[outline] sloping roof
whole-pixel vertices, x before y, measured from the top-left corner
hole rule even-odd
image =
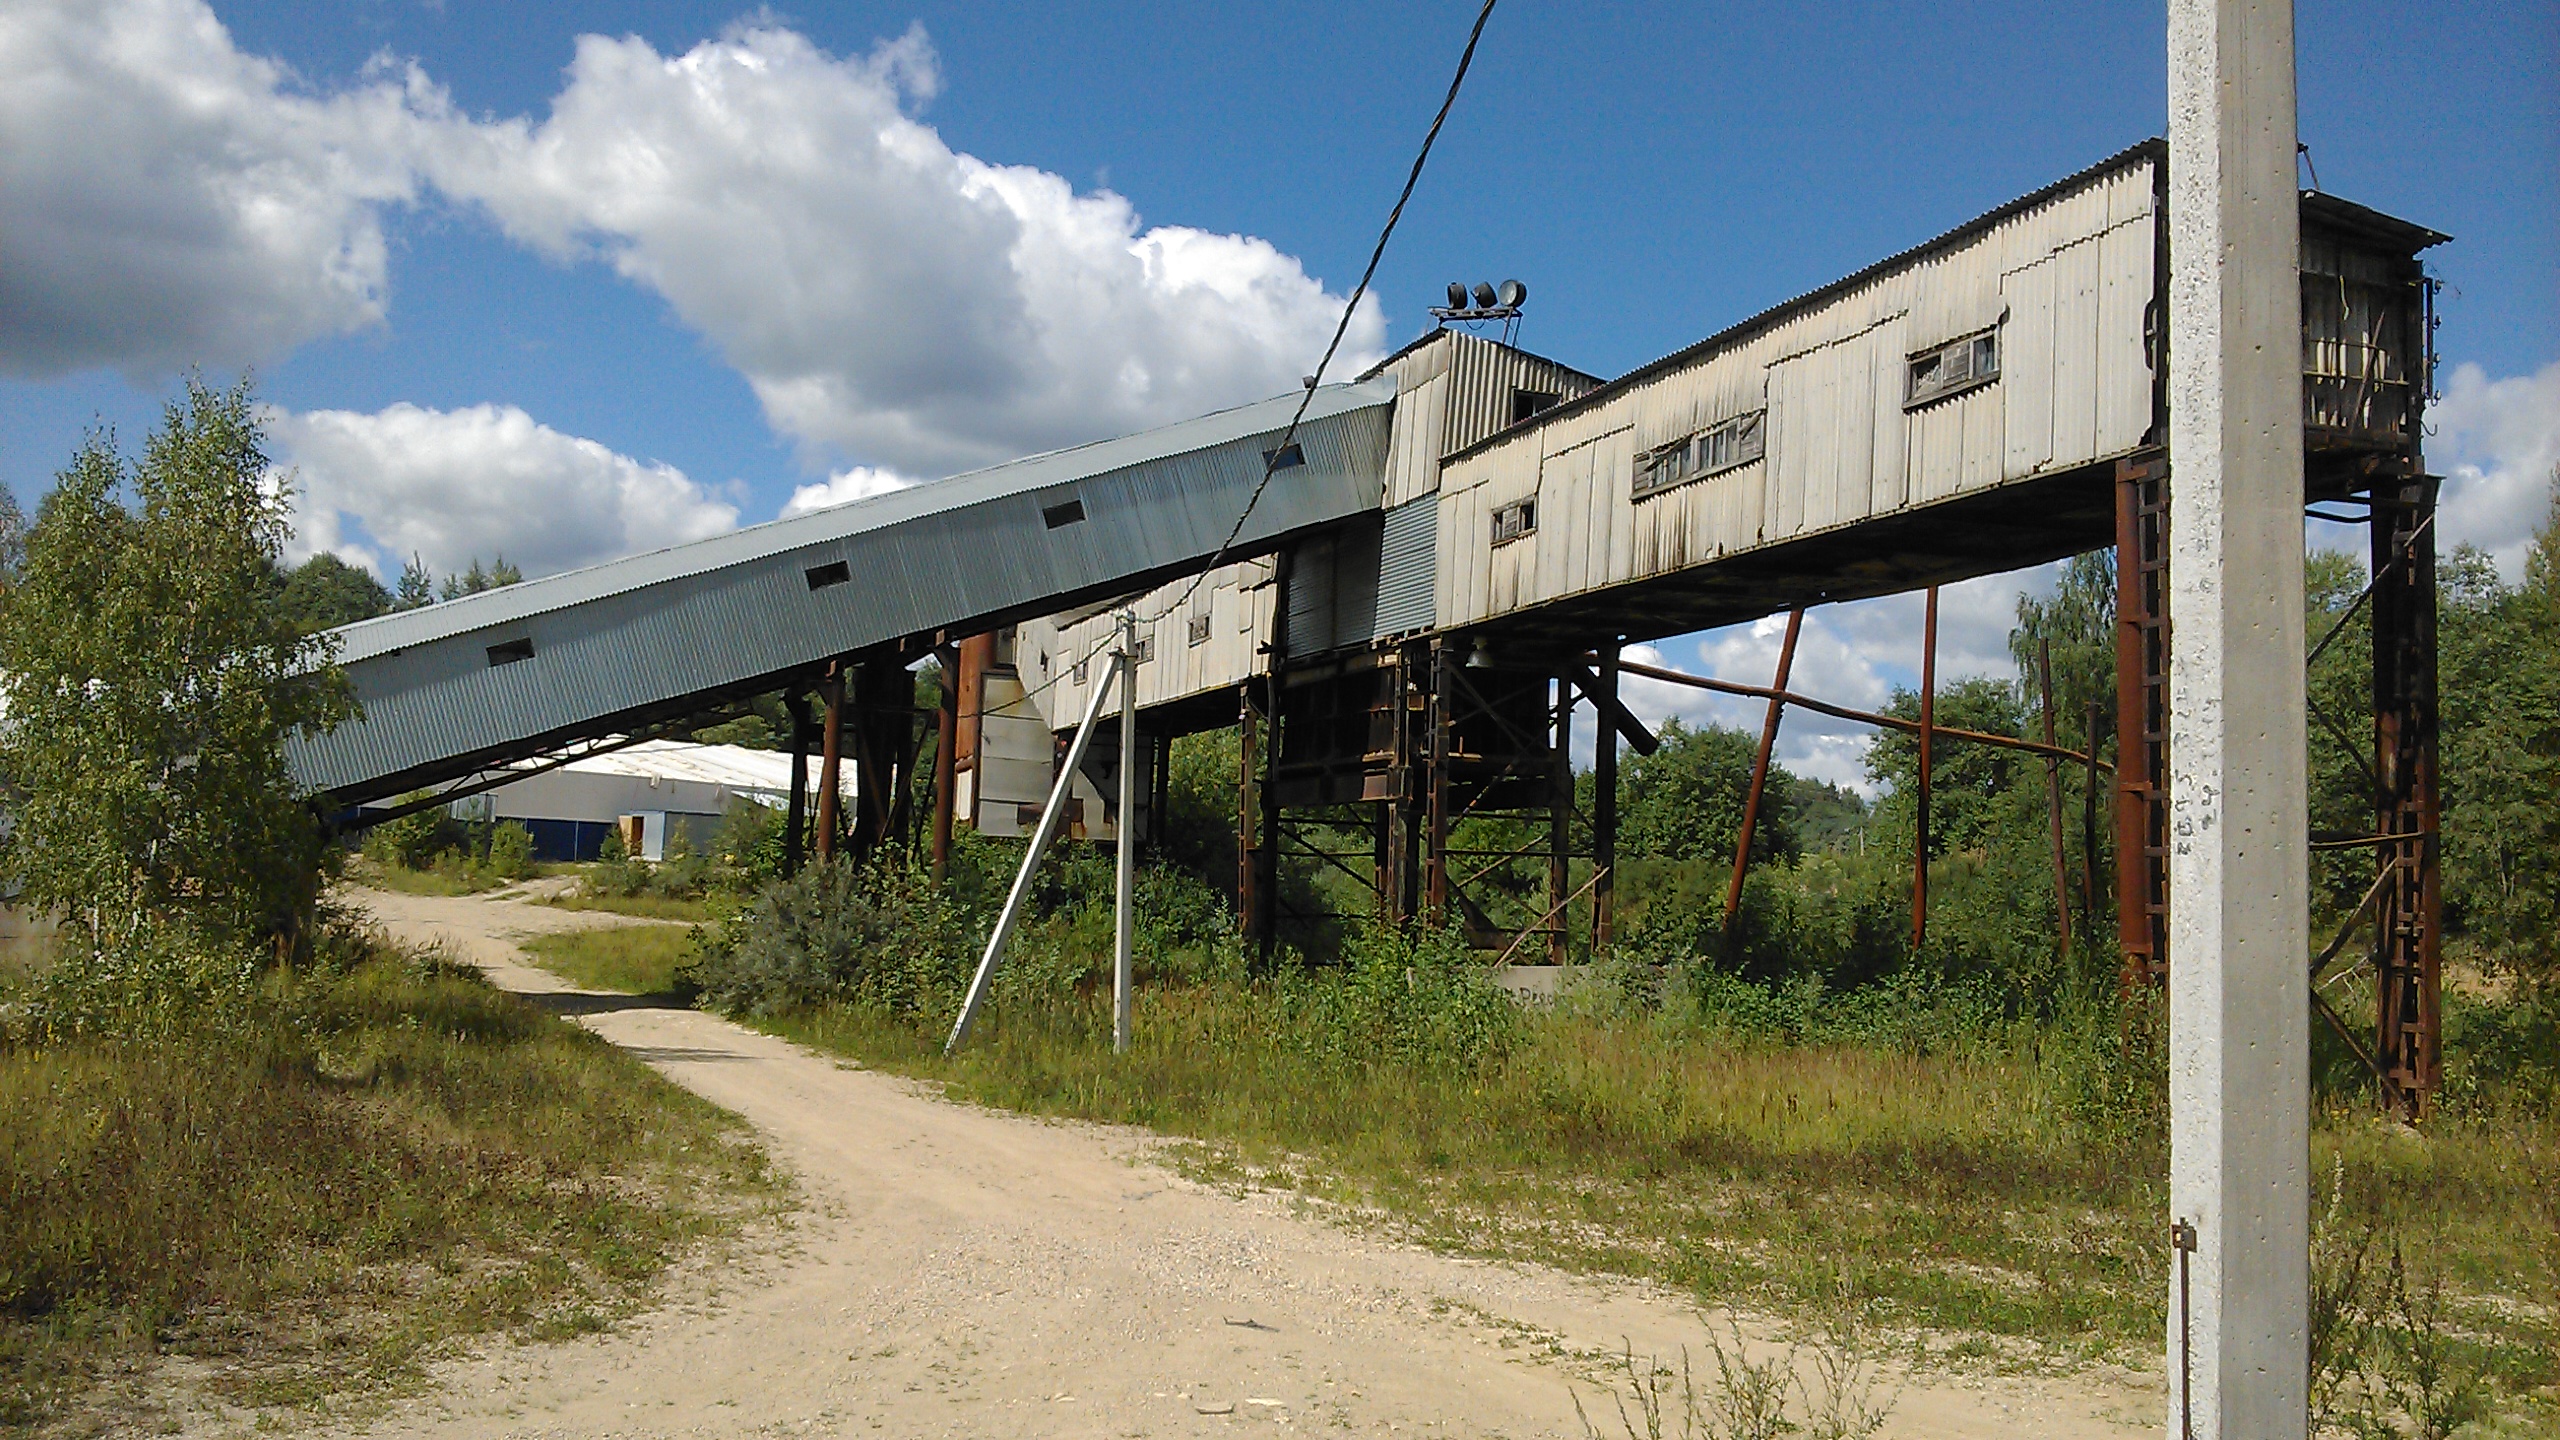
[[[726,786],[733,790],[787,796],[790,789],[791,756],[786,752],[743,747],[652,739],[570,761],[560,766],[560,772],[622,776],[665,781],[681,781]],[[852,789],[849,766],[846,787]],[[813,764],[811,784],[816,784]]]
[[[2167,157],[2167,140],[2156,137],[2138,142],[2086,168],[2012,200],[1925,241],[1877,261],[1855,272],[1768,308],[1688,346],[1631,370],[1584,394],[1563,401],[1514,426],[1451,453],[1451,462],[1527,430],[1556,423],[1585,409],[1604,404],[1635,386],[1724,350],[1882,275],[1933,253],[1951,249],[2005,221],[2099,177],[2139,164],[2161,164]]]
[[[356,803],[473,773],[570,738],[636,729],[651,718],[695,711],[708,700],[764,690],[835,657],[938,630],[971,631],[1100,595],[1138,590],[1207,561],[1225,540],[1265,472],[1265,457],[1302,398],[1295,393],[1129,436],[1040,455],[783,521],[350,625],[335,633],[366,718],[288,749],[297,776],[342,803]],[[1395,382],[1383,379],[1318,389],[1296,436],[1305,463],[1277,472],[1238,538],[1238,555],[1269,548],[1279,538],[1378,507]]]

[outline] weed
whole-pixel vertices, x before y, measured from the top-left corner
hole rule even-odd
[[[537,964],[583,987],[644,995],[681,993],[678,971],[696,947],[695,933],[687,927],[651,924],[612,927],[532,936],[521,946]]]
[[[238,1403],[310,1403],[335,1391],[403,1377],[448,1338],[496,1328],[548,1333],[614,1317],[684,1244],[729,1229],[777,1185],[731,1119],[592,1036],[497,991],[449,960],[336,941],[304,972],[271,974],[223,1024],[174,1024],[144,1038],[75,1031],[0,1033],[0,1424],[33,1424],[97,1402],[101,1387],[167,1353],[219,1359],[212,1384]]]
[[[1627,1440],[1663,1440],[1675,1422],[1682,1440],[1769,1440],[1799,1432],[1817,1440],[1864,1440],[1880,1431],[1899,1397],[1876,1398],[1882,1380],[1859,1350],[1854,1330],[1826,1329],[1810,1341],[1793,1342],[1753,1360],[1737,1319],[1728,1315],[1723,1334],[1710,1321],[1704,1335],[1714,1368],[1703,1384],[1684,1345],[1674,1386],[1672,1369],[1651,1357],[1639,1362],[1628,1345],[1618,1362],[1625,1388],[1610,1391]],[[1588,1438],[1600,1437],[1577,1393],[1572,1401]]]

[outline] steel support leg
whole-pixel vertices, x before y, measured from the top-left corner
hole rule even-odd
[[[1264,716],[1255,694],[1260,681],[1249,679],[1238,685],[1239,768],[1237,779],[1236,845],[1237,849],[1236,910],[1240,932],[1252,943],[1258,943],[1263,933],[1263,910],[1267,900],[1260,875],[1262,852],[1262,754],[1264,746]]]
[[[787,801],[782,869],[785,878],[797,875],[805,857],[808,825],[808,754],[814,723],[807,696],[795,692],[786,695],[785,704],[791,723],[791,791]]]
[[[840,818],[842,725],[846,687],[841,666],[831,666],[821,692],[825,707],[822,735],[822,753],[815,853],[821,865],[831,862],[836,853]]]
[[[1613,716],[1618,700],[1620,643],[1613,637],[1601,650],[1595,672],[1597,681],[1594,786],[1592,825],[1594,876],[1592,894],[1592,955],[1597,960],[1605,957],[1614,940],[1614,871],[1616,851],[1618,760],[1619,735]]]
[[[1576,702],[1576,681],[1569,672],[1557,675],[1554,687],[1554,707],[1551,731],[1553,752],[1549,768],[1549,800],[1550,823],[1547,888],[1548,963],[1562,967],[1568,959],[1566,910],[1571,892],[1570,869],[1571,821],[1574,805],[1574,789],[1570,755],[1571,722]]]
[[[1917,755],[1918,761],[1915,819],[1915,847],[1912,892],[1911,948],[1915,956],[1924,946],[1927,925],[1929,864],[1932,842],[1930,821],[1934,739],[1934,678],[1938,621],[1938,587],[1930,586],[1926,593]]]
[[[2168,966],[2168,582],[2168,476],[2165,460],[2121,461],[2117,474],[2117,737],[2116,835],[2118,923],[2125,989],[2162,984]]]
[[[2437,628],[2433,480],[2375,485],[2372,529],[2375,736],[2378,788],[2376,833],[2387,838],[2377,856],[2385,872],[2377,920],[2377,1058],[2384,1104],[2411,1122],[2424,1118],[2441,1080],[2440,923]]]

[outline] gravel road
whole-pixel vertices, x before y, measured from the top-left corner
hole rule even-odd
[[[356,896],[398,937],[442,941],[505,986],[562,1009],[674,1080],[746,1118],[801,1185],[806,1205],[781,1236],[719,1274],[680,1274],[661,1306],[602,1335],[554,1345],[486,1344],[352,1433],[380,1436],[1195,1436],[1254,1429],[1412,1436],[1582,1436],[1573,1395],[1617,1436],[1618,1412],[1590,1377],[1599,1351],[1704,1357],[1700,1312],[1682,1296],[1658,1287],[1436,1255],[1307,1215],[1286,1195],[1232,1193],[1188,1181],[1155,1160],[1161,1143],[1138,1131],[1039,1121],[947,1102],[912,1082],[850,1067],[703,1013],[581,993],[524,961],[513,936],[620,922],[611,917],[477,897],[444,900],[366,892]],[[2156,1434],[2160,1389],[2127,1377],[2028,1378],[1908,1377],[1886,1434],[1909,1437],[2132,1437]]]

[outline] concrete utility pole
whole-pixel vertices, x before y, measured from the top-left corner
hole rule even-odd
[[[1130,1045],[1134,930],[1134,882],[1137,817],[1136,807],[1137,727],[1137,624],[1133,609],[1120,616],[1120,647],[1114,661],[1121,687],[1121,701],[1117,837],[1115,877],[1114,1011],[1114,1052],[1125,1053]]]
[[[2302,413],[2294,32],[2291,0],[2171,0],[2168,17],[2170,293],[2170,952],[2171,1254],[2168,1334],[2172,1440],[2297,1440],[2305,1434],[2308,1189],[2307,840],[2303,604]]]

